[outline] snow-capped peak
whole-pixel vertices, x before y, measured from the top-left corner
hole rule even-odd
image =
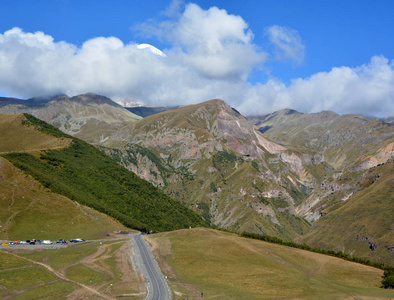
[[[140,49],[147,49],[153,53],[160,56],[165,57],[167,56],[162,52],[162,51],[155,47],[151,45],[147,44],[141,44],[137,45],[137,48]]]

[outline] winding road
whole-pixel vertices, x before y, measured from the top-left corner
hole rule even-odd
[[[171,292],[164,277],[147,244],[142,234],[137,234],[132,236],[132,239],[137,249],[135,255],[140,256],[142,262],[144,266],[141,271],[143,272],[147,281],[147,287],[148,293],[145,299],[150,300],[171,300]]]

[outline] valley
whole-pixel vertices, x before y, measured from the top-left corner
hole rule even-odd
[[[58,299],[225,300],[238,299],[363,300],[394,299],[394,84],[393,1],[185,1],[181,0],[121,1],[0,1],[0,300]]]
[[[389,293],[379,289],[382,271],[314,253],[251,240],[205,227],[215,228],[239,233],[246,232],[275,237],[390,265],[394,265],[394,220],[393,123],[351,115],[340,116],[330,112],[307,114],[286,110],[265,116],[245,118],[221,100],[217,99],[193,105],[158,111],[143,118],[134,115],[105,97],[91,93],[70,98],[66,96],[37,100],[0,100],[0,130],[3,138],[0,142],[0,240],[37,238],[46,239],[82,237],[88,239],[110,239],[114,233],[131,230],[162,232],[148,237],[163,272],[170,280],[174,299],[195,298],[202,291],[207,298],[237,299],[245,295],[251,299],[282,297],[306,298],[389,297]],[[96,275],[100,294],[104,289],[106,270],[84,264],[82,256],[75,261],[76,273]],[[68,293],[76,292],[78,284],[70,285],[71,273],[57,274],[55,270],[42,284],[64,285]],[[13,289],[4,281],[2,295],[29,294],[40,287],[33,283],[27,288]],[[134,288],[125,292],[140,297],[142,280],[133,278]],[[46,263],[41,258],[49,251],[26,253],[27,257],[39,257],[38,263]],[[8,262],[26,254],[2,252]],[[211,279],[204,273],[215,268],[221,266]],[[272,276],[283,279],[284,284],[269,281]],[[219,274],[231,274],[232,268],[240,272],[225,278]],[[241,273],[253,269],[253,263],[256,270],[253,276]],[[32,113],[37,116],[16,114],[9,112]],[[205,270],[201,258],[208,263]],[[62,109],[71,103],[74,108]],[[92,127],[88,120],[96,120]],[[4,272],[12,272],[13,265]],[[104,298],[111,294],[107,289]],[[113,295],[123,293],[119,289]]]

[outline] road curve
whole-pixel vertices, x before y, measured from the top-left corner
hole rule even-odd
[[[148,293],[145,299],[150,300],[171,300],[171,292],[164,277],[147,244],[142,234],[135,234],[137,235],[132,235],[132,239],[138,251],[136,251],[135,255],[141,255],[141,260],[144,266],[144,270],[140,270],[143,272],[146,270],[145,276],[147,279],[147,287]]]

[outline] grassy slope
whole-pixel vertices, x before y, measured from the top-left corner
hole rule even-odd
[[[34,299],[47,297],[51,299],[67,298],[74,299],[96,299],[91,293],[82,287],[78,283],[84,284],[113,298],[123,295],[131,295],[138,296],[141,283],[136,273],[132,268],[130,260],[130,239],[90,243],[78,244],[63,248],[51,250],[17,250],[13,249],[9,252],[1,251],[0,256],[0,283],[3,287],[0,291],[0,297],[13,296],[17,299]],[[34,262],[42,263],[52,268],[55,273]],[[65,278],[74,282],[66,281]]]
[[[58,148],[62,148],[68,146],[72,140],[65,137],[58,138],[46,134],[37,130],[33,127],[21,126],[22,121],[26,121],[25,117],[21,115],[11,114],[0,114],[0,131],[1,135],[0,144],[0,153],[15,152],[31,152],[37,150]]]
[[[205,299],[269,299],[277,298],[294,299],[323,299],[365,297],[393,298],[393,292],[380,289],[380,282],[383,271],[369,267],[344,261],[336,258],[300,250],[253,240],[245,239],[233,234],[207,229],[191,229],[156,235],[150,238],[155,246],[166,274],[171,282],[178,283],[173,286],[176,291],[186,290],[178,284],[188,287],[189,293],[197,297],[202,291]]]
[[[128,226],[139,229],[147,228],[155,230],[168,230],[203,224],[200,217],[173,200],[145,181],[120,166],[114,161],[89,144],[66,135],[55,128],[31,116],[27,116],[31,124],[28,128],[33,127],[41,131],[58,138],[69,138],[73,140],[71,146],[62,150],[53,150],[42,153],[39,159],[31,155],[23,153],[10,153],[3,156],[15,165],[31,175],[46,187],[57,193],[64,195],[73,200],[106,213],[112,216]]]
[[[0,222],[1,228],[0,235],[0,239],[7,240],[15,240],[20,239],[24,240],[33,238],[40,239],[57,239],[61,238],[68,239],[74,238],[78,236],[88,239],[102,237],[107,231],[122,230],[127,228],[107,215],[106,215],[72,201],[64,196],[50,192],[30,176],[26,176],[23,172],[4,159],[0,157]]]
[[[386,245],[393,246],[394,236],[394,175],[393,171],[394,163],[390,163],[376,167],[368,171],[366,178],[360,178],[359,187],[364,189],[356,193],[348,200],[330,208],[330,212],[315,223],[311,232],[304,238],[304,242],[321,248],[343,250],[343,249],[348,253],[353,252],[354,255],[394,265],[394,252],[385,248]],[[368,241],[362,240],[356,237],[357,235],[369,238],[371,242],[378,245],[377,249],[373,251],[370,250]],[[375,174],[380,174],[379,178],[373,179]]]

